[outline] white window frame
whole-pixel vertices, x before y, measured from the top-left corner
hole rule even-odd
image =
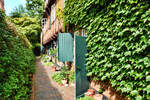
[[[82,29],[81,32],[81,36],[85,36],[86,37],[87,36],[86,33],[85,29]]]
[[[47,22],[47,18],[42,18],[42,29],[45,30],[47,29],[47,24],[46,26]]]

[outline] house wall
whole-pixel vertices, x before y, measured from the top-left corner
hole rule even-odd
[[[50,4],[48,5],[47,3],[47,7],[44,8],[47,9],[48,9],[50,13],[51,14],[48,14],[48,12],[44,12],[47,13],[47,18],[46,27],[47,27],[46,30],[43,30],[43,44],[45,44],[49,41],[56,37],[58,36],[56,35],[60,32],[63,32],[63,25],[62,21],[58,20],[57,16],[54,22],[52,22],[52,16],[53,16],[51,12],[53,12],[51,10],[51,6],[54,4]],[[64,4],[64,0],[57,0],[55,1],[56,7],[56,11],[57,9],[58,8],[62,8],[63,10]],[[49,21],[50,23],[49,15],[51,16],[51,28],[49,28],[49,23],[50,25]],[[53,1],[55,0],[50,0]],[[46,5],[46,2],[45,3]]]
[[[56,12],[58,8],[59,8],[63,9],[64,7],[64,1],[66,0],[48,0],[50,1],[45,0],[45,12],[46,10],[45,14],[44,18],[45,18],[47,19],[46,24],[46,31],[44,28],[42,31],[43,35],[42,42],[43,45],[48,45],[46,44],[50,41],[53,41],[56,37],[57,39],[58,34],[64,32],[63,27],[63,22],[60,20],[58,20],[57,15],[57,11],[56,14],[56,18],[54,22],[52,22],[52,16],[53,16],[51,12],[52,12],[51,9],[51,7],[54,3],[55,1],[56,7]],[[64,63],[58,61],[58,59],[56,59],[58,65],[63,66],[64,64]],[[65,65],[71,66],[70,67],[71,70],[72,68],[71,69],[72,63],[70,62],[65,62]],[[51,27],[49,27],[50,17],[51,15]],[[53,56],[53,62],[55,62],[55,58]]]
[[[0,9],[4,10],[4,0],[0,0]]]

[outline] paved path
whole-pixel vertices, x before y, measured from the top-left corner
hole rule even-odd
[[[74,97],[74,87],[64,87],[60,86],[54,82],[51,78],[52,73],[53,73],[51,69],[52,68],[47,66],[43,66],[43,64],[42,64],[39,57],[37,57],[36,60],[36,71],[34,79],[34,94],[33,92],[34,96],[34,100],[75,100]]]

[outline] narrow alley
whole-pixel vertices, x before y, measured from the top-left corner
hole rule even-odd
[[[45,67],[42,63],[39,56],[38,58],[37,56],[36,61],[36,71],[34,79],[34,93],[33,100],[74,100],[74,96],[75,98],[74,93],[75,95],[74,90],[74,88],[69,86],[67,87],[58,85],[58,84],[51,79],[51,76],[53,72],[52,73],[51,67],[46,66]]]

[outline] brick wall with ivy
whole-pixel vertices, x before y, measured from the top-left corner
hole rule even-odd
[[[82,28],[87,30],[87,44],[88,52],[86,56],[87,64],[88,76],[93,76],[94,80],[98,80],[105,81],[109,80],[113,87],[123,95],[124,95],[132,100],[150,100],[150,2],[147,0],[77,0],[79,1],[73,0],[66,0],[66,5],[64,11],[64,21],[69,25],[74,25],[75,28]]]

